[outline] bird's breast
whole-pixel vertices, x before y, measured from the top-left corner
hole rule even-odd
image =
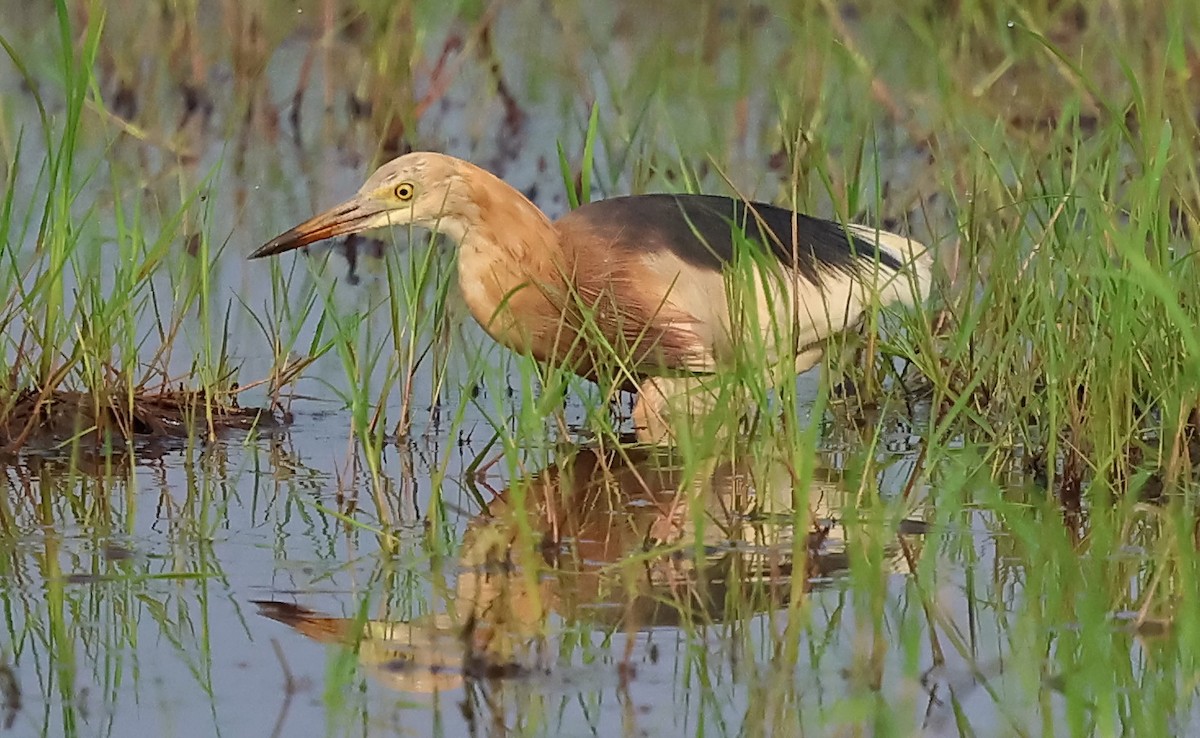
[[[528,353],[541,360],[548,360],[554,356],[552,345],[563,324],[562,311],[554,297],[564,291],[556,268],[546,264],[544,259],[522,259],[495,245],[465,239],[461,245],[458,261],[458,275],[461,292],[471,314],[490,336],[503,345],[520,353]]]

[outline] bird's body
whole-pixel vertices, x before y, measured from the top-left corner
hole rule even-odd
[[[584,377],[642,391],[643,398],[671,395],[670,384],[721,371],[747,361],[763,365],[764,371],[795,375],[818,361],[824,339],[856,324],[871,303],[919,303],[930,293],[931,258],[924,247],[899,235],[817,219],[773,206],[716,196],[659,194],[612,198],[581,206],[555,222],[504,180],[469,163],[439,154],[415,153],[393,160],[376,171],[353,199],[286,232],[253,253],[252,258],[274,254],[329,237],[387,225],[413,224],[439,231],[459,243],[458,274],[462,293],[473,316],[498,343],[543,362],[565,366]]]

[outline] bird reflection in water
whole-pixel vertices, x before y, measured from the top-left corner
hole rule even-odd
[[[794,516],[791,475],[782,463],[762,464],[714,460],[692,469],[653,448],[624,447],[610,450],[579,448],[557,463],[506,488],[466,525],[450,611],[403,622],[329,617],[298,605],[274,601],[257,601],[260,613],[319,641],[357,645],[359,659],[382,683],[402,691],[431,692],[455,688],[470,680],[526,677],[547,673],[550,633],[575,623],[627,634],[659,626],[704,625],[785,607],[795,585],[806,589],[831,579],[850,565],[840,517],[844,495],[834,472],[818,467],[808,495],[808,512]],[[884,548],[890,570],[907,572],[908,558],[894,545]],[[904,520],[904,530],[920,532],[922,524]]]

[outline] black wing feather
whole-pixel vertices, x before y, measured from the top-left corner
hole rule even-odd
[[[652,194],[599,200],[574,212],[597,227],[641,234],[648,243],[667,247],[682,260],[696,267],[720,271],[733,260],[736,246],[735,229],[745,234],[747,240],[763,245],[782,263],[795,269],[810,283],[819,286],[821,270],[854,273],[862,263],[877,263],[898,272],[903,266],[895,256],[849,231],[839,223],[806,215],[765,203],[752,203],[721,196],[685,194]],[[793,228],[797,238],[793,245]]]

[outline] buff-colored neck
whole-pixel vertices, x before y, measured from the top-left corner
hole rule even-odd
[[[469,190],[460,215],[462,233],[449,234],[459,239],[458,269],[460,286],[471,313],[495,339],[515,350],[541,353],[538,345],[547,323],[561,319],[561,311],[547,295],[562,293],[561,282],[566,266],[557,230],[547,216],[520,192],[496,176],[466,163],[473,170],[461,179]]]

